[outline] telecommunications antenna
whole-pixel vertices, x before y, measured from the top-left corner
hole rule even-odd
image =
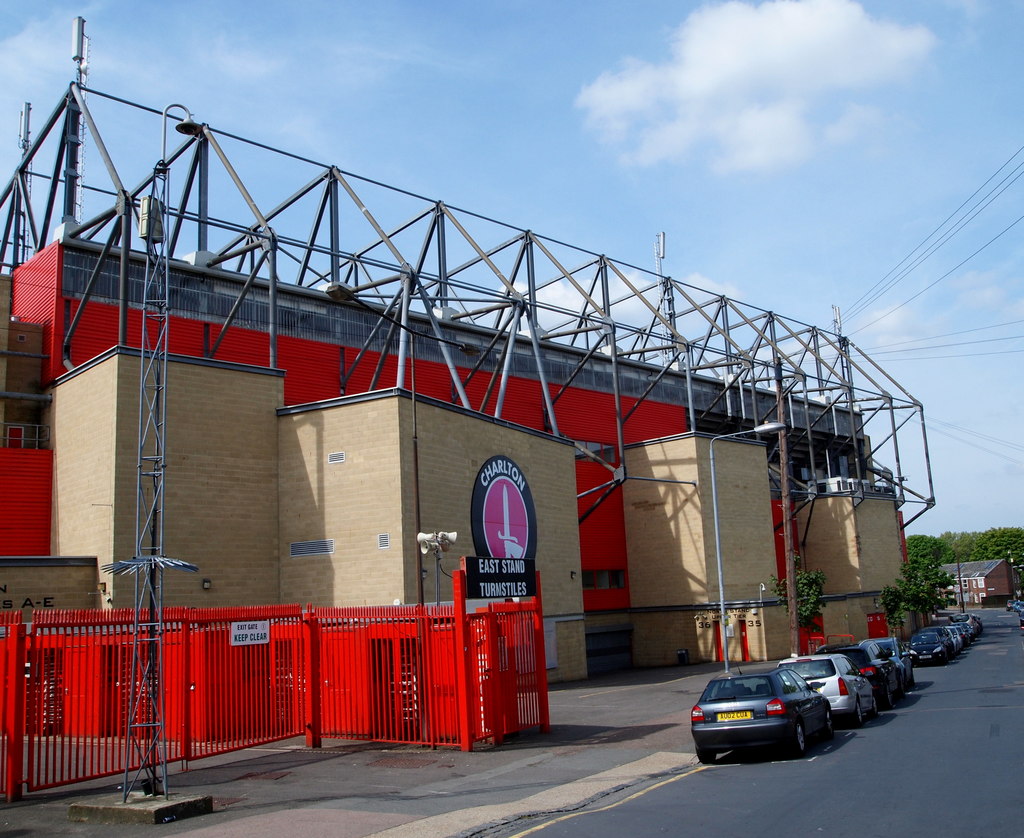
[[[833,317],[833,330],[836,335],[842,335],[842,324],[840,308],[834,304],[832,307]]]
[[[65,209],[65,221],[82,218],[84,193],[82,186],[84,172],[85,131],[86,127],[77,105],[70,110],[69,143],[67,165],[68,190],[67,203]],[[76,84],[80,87],[87,86],[88,72],[89,39],[85,34],[85,19],[80,16],[73,19],[72,34],[72,59],[76,66]]]
[[[660,278],[661,290],[660,311],[672,329],[666,330],[665,338],[667,343],[672,344],[674,337],[672,332],[676,324],[676,315],[673,284],[671,278],[664,276],[662,263],[665,256],[665,232],[659,232],[656,237],[654,250],[656,275]],[[671,349],[666,354],[671,357]]]
[[[76,80],[79,85],[86,85],[89,67],[88,60],[89,39],[85,34],[85,19],[79,16],[74,19],[72,31],[72,59],[77,67],[77,73]]]

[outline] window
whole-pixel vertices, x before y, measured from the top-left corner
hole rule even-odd
[[[582,575],[582,589],[587,590],[616,589],[625,588],[625,571],[620,569],[611,570],[583,570]]]
[[[779,677],[783,684],[783,691],[785,695],[799,691],[799,687],[794,678],[785,670],[779,670]]]

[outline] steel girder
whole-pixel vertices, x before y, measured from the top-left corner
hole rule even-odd
[[[558,401],[567,386],[598,370],[615,400],[616,440],[600,440],[615,447],[613,458],[601,458],[579,440],[580,453],[606,463],[612,487],[629,478],[622,467],[626,426],[638,404],[669,382],[681,395],[689,429],[718,435],[774,419],[780,396],[790,429],[790,455],[796,493],[812,499],[818,491],[850,493],[860,498],[875,491],[921,507],[908,521],[935,505],[922,404],[848,338],[593,252],[203,125],[201,136],[189,137],[167,154],[167,165],[184,171],[181,192],[169,198],[168,258],[245,275],[235,306],[221,325],[221,336],[232,327],[236,310],[257,287],[268,296],[269,365],[276,366],[277,294],[279,286],[319,290],[333,284],[351,288],[360,306],[380,312],[381,318],[359,349],[357,364],[371,345],[398,343],[399,360],[405,360],[410,329],[434,339],[451,374],[457,402],[500,418],[508,380],[515,370],[540,380],[548,429],[558,435]],[[152,161],[139,156],[137,136],[155,132],[160,111],[72,84],[28,149],[20,166],[0,195],[0,268],[13,268],[57,234],[67,241],[104,243],[126,277],[132,217],[137,224],[139,196],[152,186]],[[85,121],[90,161],[94,148],[103,165],[67,175],[67,138],[73,119]],[[451,345],[471,333],[483,354],[461,378]],[[483,404],[470,404],[464,384],[475,376],[489,376]],[[67,193],[78,189],[83,218],[54,218],[53,207],[73,205]],[[405,386],[406,365],[400,362],[395,386]],[[903,468],[908,461],[916,472],[913,484]],[[122,320],[126,320],[127,293],[121,293]],[[623,379],[632,387],[627,408]],[[636,379],[644,377],[648,384],[637,392]]]

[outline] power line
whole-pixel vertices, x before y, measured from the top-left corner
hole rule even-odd
[[[950,432],[943,429],[933,427],[933,432],[955,440],[961,443],[972,447],[1013,464],[1017,465],[1024,466],[1024,460],[1017,459],[1005,453],[988,448],[960,434]]]
[[[918,338],[900,342],[882,345],[866,350],[871,352],[888,349],[889,347],[900,346],[911,343],[916,343],[980,331],[999,328],[1024,323],[1024,320],[1016,320],[993,325],[977,327],[928,337]]]
[[[934,349],[973,345],[985,343],[1019,339],[1024,338],[1024,334],[1011,336],[985,339],[973,341],[967,341],[916,347],[910,347],[902,349],[882,349],[868,350],[877,355],[926,351]]]
[[[951,275],[961,267],[991,245],[1024,219],[1023,214],[995,236],[948,271],[903,302],[873,320],[850,333],[852,335],[864,330],[884,319],[919,297],[940,282]]]
[[[970,429],[963,426],[940,419],[934,417],[930,417],[930,424],[937,424],[952,430],[959,431],[968,435],[978,437],[986,440],[1009,448],[1013,448],[1024,452],[1024,443],[1014,442],[1005,440]]]
[[[901,269],[907,262],[933,238],[1024,150],[1024,145],[1012,155],[980,186],[893,268],[850,306],[848,316],[855,316],[865,310],[868,305],[894,286],[912,270],[929,256],[993,201],[1024,173],[1020,172],[1010,182],[1006,183],[1008,176],[1001,181],[1002,188],[994,196],[991,190],[987,196],[988,200],[965,219],[947,233],[922,256],[917,258],[909,267]],[[1017,165],[1010,173],[1018,172],[1024,164]],[[882,285],[886,286],[873,294]]]
[[[886,359],[886,363],[890,363],[902,361],[935,360],[939,360],[958,359],[976,357],[985,357],[1010,354],[1016,354],[1024,352],[1024,349],[1018,349],[993,352],[988,352],[939,356],[913,357],[894,357]]]

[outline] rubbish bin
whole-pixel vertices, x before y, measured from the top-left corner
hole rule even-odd
[[[677,649],[676,652],[678,665],[689,665],[689,649]]]

